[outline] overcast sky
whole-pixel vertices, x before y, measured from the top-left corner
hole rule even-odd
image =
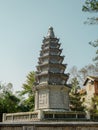
[[[94,57],[95,53],[95,49],[91,47],[88,43],[88,42],[92,40],[96,40],[98,37],[98,27],[97,25],[91,26],[82,24],[86,19],[88,16],[92,16],[95,14],[91,14],[82,12],[82,6],[84,2],[84,0],[0,0],[0,81],[4,83],[9,83],[10,81],[13,85],[15,90],[20,90],[22,86],[22,85],[26,79],[27,74],[31,71],[35,71],[38,60],[39,54],[39,50],[40,52],[41,48],[43,37],[47,35],[48,27],[51,26],[54,28],[55,35],[59,38],[60,38],[61,48],[63,48],[63,53],[61,54],[66,56],[64,62],[68,64],[68,69],[75,65],[79,68],[80,68],[91,63],[92,63],[92,58]]]

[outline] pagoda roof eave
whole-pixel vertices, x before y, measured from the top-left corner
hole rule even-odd
[[[69,84],[65,84],[65,85],[67,88],[71,89],[71,85]]]
[[[43,42],[43,43],[49,40],[57,40],[57,42],[59,42],[59,38],[55,37],[44,37]]]
[[[46,55],[44,56],[40,56],[39,59],[41,59],[49,57],[53,57],[62,58],[62,60],[65,56],[53,55]]]
[[[61,52],[62,52],[63,49],[58,48],[54,48],[48,47],[50,48],[47,48],[43,50],[39,51],[42,52],[43,52],[51,50],[57,51],[57,50]]]
[[[46,62],[48,63],[40,64],[37,66],[36,65],[37,69],[39,67],[48,66],[46,65],[51,66],[55,66],[53,65],[58,66],[59,66],[63,68],[66,68],[67,64],[62,64],[56,63]]]
[[[38,76],[38,77],[44,75],[50,75],[59,76],[63,78],[64,79],[69,78],[69,75],[67,74],[62,73],[64,74],[61,73],[56,73],[45,71],[47,72],[41,73],[35,75]]]

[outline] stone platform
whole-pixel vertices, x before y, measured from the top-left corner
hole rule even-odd
[[[34,121],[36,122],[20,122],[0,123],[0,130],[98,130],[98,122],[79,122],[71,121],[73,122],[69,121],[71,122],[59,121],[47,121],[49,122],[45,121],[39,121],[41,122],[37,121],[38,122]]]

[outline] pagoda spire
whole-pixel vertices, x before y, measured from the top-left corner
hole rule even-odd
[[[47,35],[48,38],[55,38],[54,31],[53,32],[53,27],[49,27]]]

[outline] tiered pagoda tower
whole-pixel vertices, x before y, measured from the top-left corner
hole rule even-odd
[[[69,74],[65,74],[64,72],[66,68],[67,64],[63,64],[64,56],[61,56],[62,50],[60,47],[59,39],[55,37],[55,35],[52,27],[49,28],[49,29],[46,37],[44,37],[43,42],[40,53],[40,55],[37,68],[36,77],[35,94],[35,110],[43,111],[44,112],[50,114],[48,113],[57,112],[61,112],[68,111],[69,109],[69,95],[68,97],[69,89],[70,89],[68,85],[67,86],[67,81],[69,77]],[[42,118],[44,117],[39,117]]]

